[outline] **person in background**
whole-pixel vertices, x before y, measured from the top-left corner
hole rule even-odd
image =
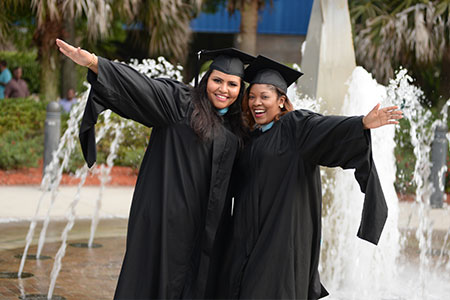
[[[61,105],[64,112],[69,113],[73,104],[74,104],[77,102],[77,98],[75,96],[75,91],[73,88],[69,88],[66,93],[66,97],[61,99],[60,98],[59,104]]]
[[[0,62],[0,99],[3,99],[4,97],[4,92],[6,84],[11,80],[12,76],[10,71],[7,67],[7,62],[3,60],[1,61]]]
[[[13,71],[13,77],[8,83],[5,88],[5,98],[24,98],[29,96],[30,94],[29,92],[27,83],[22,78],[21,80],[22,75],[22,71],[21,67],[16,67]]]

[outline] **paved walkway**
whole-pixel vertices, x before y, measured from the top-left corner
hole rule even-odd
[[[39,186],[0,186],[0,222],[31,219],[34,215],[39,201],[43,196],[38,218],[44,218],[50,205],[52,196],[49,192],[44,193]],[[103,218],[113,217],[124,218],[128,217],[134,187],[123,187],[107,186],[102,193],[102,201],[99,215]],[[71,204],[75,199],[77,192],[76,186],[61,186],[57,191],[55,201],[50,213],[51,218],[65,218]],[[77,216],[82,218],[91,217],[95,212],[96,202],[100,195],[100,188],[96,186],[86,186],[81,189],[80,197],[75,212]]]
[[[39,186],[0,186],[0,223],[11,221],[30,220],[34,215],[40,198],[43,197],[38,216],[39,219],[43,219],[46,215],[51,202],[51,194],[43,192]],[[130,206],[134,188],[130,186],[126,187],[106,186],[103,192],[100,211],[100,218],[127,218],[129,213]],[[65,219],[67,213],[71,204],[75,199],[77,191],[76,186],[61,186],[58,190],[50,215],[52,219]],[[75,210],[77,218],[91,218],[94,213],[97,199],[99,198],[100,188],[95,186],[87,186],[82,188],[80,198]],[[417,228],[419,220],[418,206],[413,202],[402,202],[399,203],[399,218],[398,223],[400,229],[411,228]],[[434,229],[447,231],[450,227],[450,206],[446,205],[444,209],[432,209],[428,210],[430,220],[432,221]]]
[[[41,254],[51,256],[49,260],[27,260],[24,271],[33,274],[31,278],[17,279],[1,278],[3,272],[17,272],[21,260],[15,256],[22,254],[31,219],[35,213],[38,201],[44,195],[38,215],[38,219],[42,220],[47,212],[50,204],[51,195],[42,191],[38,186],[0,186],[0,299],[15,299],[26,294],[47,294],[55,255],[61,246],[61,232],[67,223],[65,219],[69,208],[77,193],[76,187],[64,186],[59,188],[51,213],[51,221],[46,236],[46,243]],[[125,250],[125,244],[128,215],[134,187],[106,187],[103,193],[103,198],[100,214],[101,219],[97,228],[94,241],[103,247],[90,249],[68,246],[61,271],[53,294],[63,296],[65,300],[92,299],[112,299]],[[68,236],[69,243],[82,242],[86,243],[89,237],[91,223],[90,219],[94,211],[100,187],[83,187],[76,210],[77,219]],[[399,230],[417,229],[419,219],[417,206],[411,202],[399,202]],[[438,245],[442,245],[442,241],[450,226],[450,206],[443,209],[426,210],[437,233],[436,237],[440,239]],[[35,254],[42,222],[41,220],[37,225],[29,254]],[[412,249],[413,255],[417,255],[417,251]],[[450,251],[449,244],[446,251]],[[444,258],[449,259],[447,254]]]

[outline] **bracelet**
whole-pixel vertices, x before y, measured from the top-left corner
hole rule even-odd
[[[96,56],[94,53],[91,53],[91,60],[89,64],[85,66],[88,68],[92,67],[94,65]]]

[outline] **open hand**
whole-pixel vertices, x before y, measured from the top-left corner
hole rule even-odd
[[[380,127],[385,125],[392,124],[398,124],[398,120],[403,118],[403,114],[402,111],[398,110],[399,106],[392,106],[379,109],[381,104],[377,104],[363,119],[363,123],[364,129],[372,129]]]
[[[97,57],[93,54],[89,52],[78,47],[76,48],[60,39],[56,39],[56,43],[60,51],[74,62],[79,65],[83,66],[87,66],[94,71],[98,70],[97,69]]]

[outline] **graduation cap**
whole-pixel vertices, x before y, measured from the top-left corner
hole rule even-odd
[[[230,75],[235,75],[243,78],[244,74],[244,64],[248,64],[252,62],[255,58],[254,56],[250,55],[239,50],[234,48],[224,48],[226,49],[208,50],[202,50],[198,52],[197,68],[197,72],[195,80],[195,86],[197,86],[198,81],[198,77],[200,62],[202,60],[213,60],[209,68],[212,70],[217,70]]]
[[[243,79],[251,84],[270,84],[275,86],[286,92],[288,87],[301,76],[303,75],[303,73],[261,55],[260,55],[245,69],[245,74]]]

